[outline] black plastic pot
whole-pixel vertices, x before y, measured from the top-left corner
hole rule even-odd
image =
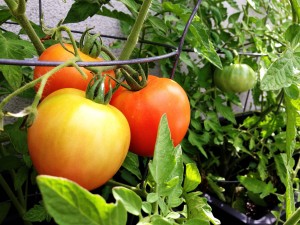
[[[258,219],[253,219],[242,213],[234,209],[225,203],[214,197],[208,194],[204,194],[207,199],[209,204],[212,208],[213,215],[220,220],[222,225],[273,225],[275,224],[277,220],[275,216],[271,213],[269,213]],[[285,215],[283,212],[281,215],[281,219],[285,220]],[[296,207],[300,207],[300,202],[296,202]],[[282,223],[278,222],[277,225],[282,225]],[[275,207],[274,210],[276,209]]]

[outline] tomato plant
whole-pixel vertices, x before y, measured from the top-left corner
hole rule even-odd
[[[217,69],[214,74],[214,82],[216,86],[217,87],[221,90],[225,92],[231,92],[238,93],[247,91],[251,89],[255,86],[257,79],[256,74],[250,66],[246,64],[232,64],[227,66],[226,66],[221,70]]]
[[[163,114],[166,114],[170,127],[172,140],[174,145],[179,144],[187,132],[190,120],[190,107],[188,98],[185,92],[181,86],[173,80],[166,78],[159,78],[149,74],[147,86],[138,91],[130,91],[122,87],[118,89],[112,97],[111,104],[120,110],[124,114],[128,121],[130,126],[132,136],[130,146],[130,151],[142,156],[153,156],[159,121]]]
[[[85,68],[81,68],[84,73],[86,74],[87,78],[85,79],[76,68],[72,67],[66,67],[61,69],[55,73],[49,78],[43,91],[43,97],[45,97],[51,93],[59,89],[66,88],[74,88],[82,90],[86,90],[87,86],[93,75],[89,70]],[[46,49],[40,56],[39,59],[41,61],[65,61],[75,56],[72,53],[63,48],[61,44],[55,44]],[[50,71],[54,67],[44,66],[36,66],[34,70],[34,77],[35,79],[41,76]],[[95,62],[99,61],[103,61],[103,59],[98,57],[99,58],[93,58],[79,51],[79,55],[81,60]],[[113,70],[103,72],[114,78],[115,74]],[[73,51],[73,47],[69,44],[65,44],[65,46],[69,51]],[[40,83],[35,86],[36,91],[39,87]],[[109,77],[107,77],[106,84],[108,88],[108,83]],[[114,86],[114,83],[110,78],[112,86]]]
[[[75,89],[61,89],[48,96],[39,106],[36,118],[28,130],[28,144],[29,152],[34,166],[39,174],[53,175],[67,178],[76,182],[89,190],[97,188],[106,182],[117,172],[124,160],[127,154],[130,141],[130,129],[127,121],[123,114],[113,106],[109,105],[98,104],[85,98],[85,92]]]

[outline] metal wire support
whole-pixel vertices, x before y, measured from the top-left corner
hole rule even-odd
[[[147,41],[139,41],[141,42],[155,45],[155,44],[164,46],[164,47],[172,49],[172,52],[162,55],[144,58],[140,58],[125,60],[102,61],[100,62],[87,62],[83,61],[81,62],[77,62],[77,65],[82,67],[105,66],[109,66],[145,63],[158,61],[166,58],[175,57],[175,59],[171,75],[171,78],[173,78],[175,73],[176,68],[179,62],[181,52],[185,50],[190,51],[192,50],[188,49],[183,49],[184,41],[190,25],[202,1],[203,0],[199,0],[194,8],[188,21],[185,26],[183,33],[180,39],[179,45],[178,47]],[[16,59],[0,59],[0,64],[5,65],[33,66],[57,66],[63,63],[60,61],[39,61],[36,57],[31,59],[18,60]],[[43,15],[42,8],[42,2],[43,1],[39,0],[39,17],[41,21]],[[109,38],[121,39],[126,40],[126,38],[110,36],[106,36]],[[81,31],[74,31],[75,33],[79,33]],[[13,24],[17,25],[14,23],[10,23]]]

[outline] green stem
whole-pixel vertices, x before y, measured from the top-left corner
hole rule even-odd
[[[8,102],[14,97],[20,94],[28,89],[33,88],[37,83],[41,82],[40,88],[39,89],[35,97],[31,106],[31,109],[34,110],[38,104],[40,99],[41,98],[44,87],[48,78],[61,69],[65,67],[72,66],[74,66],[77,61],[79,61],[79,57],[75,57],[65,62],[54,68],[42,76],[26,84],[4,98],[0,103],[0,122],[2,121],[4,116],[3,109]],[[0,131],[4,130],[3,129],[3,122],[0,127]]]
[[[286,153],[287,157],[286,168],[287,173],[286,180],[286,192],[285,196],[286,200],[286,215],[287,221],[291,216],[295,210],[294,196],[292,179],[291,176],[290,172],[292,171],[292,168],[290,168],[290,161],[292,158],[295,146],[296,130],[295,124],[297,112],[291,103],[291,99],[285,94],[284,96],[286,108],[287,117],[286,128]]]
[[[291,3],[292,9],[293,21],[294,23],[298,23],[300,19],[300,7],[298,1],[299,0],[290,0],[290,5]]]
[[[285,225],[296,225],[300,220],[300,208],[298,208],[284,224]]]
[[[19,202],[17,198],[12,191],[8,184],[5,180],[3,176],[0,173],[0,184],[12,202],[18,212],[21,217],[25,214],[26,210]],[[26,224],[30,225],[33,223],[31,223],[27,221]]]
[[[131,54],[135,47],[138,41],[140,32],[142,28],[152,1],[150,0],[144,0],[139,12],[138,16],[136,19],[136,20],[135,24],[134,24],[130,34],[129,35],[124,47],[120,55],[119,59],[121,60],[125,60],[129,59]]]
[[[18,3],[16,1],[12,0],[5,0],[6,3],[10,10],[12,14],[16,19],[20,26],[24,29],[27,34],[29,38],[33,44],[38,54],[41,55],[45,48],[42,43],[40,39],[34,30],[32,26],[25,13],[26,5],[26,4],[25,0],[19,0]]]
[[[124,187],[133,191],[141,197],[146,198],[147,195],[148,194],[143,191],[135,187],[131,186],[115,181],[111,179],[111,180],[108,181],[107,184],[113,186],[120,186]]]

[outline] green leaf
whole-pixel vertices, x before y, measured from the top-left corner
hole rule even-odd
[[[222,116],[226,119],[234,124],[236,124],[235,116],[231,107],[227,106],[226,107],[223,103],[223,101],[220,96],[217,96],[214,102],[216,108],[218,113],[222,114],[220,115]]]
[[[167,32],[168,28],[162,19],[159,18],[155,16],[150,16],[149,15],[148,20],[153,28],[157,29],[162,32],[165,33]]]
[[[198,169],[196,164],[194,163],[190,163],[186,164],[186,170],[185,174],[184,185],[183,187],[185,192],[189,192],[194,190],[201,182],[201,176]]]
[[[292,48],[297,48],[295,47],[299,46],[300,40],[300,25],[298,24],[293,24],[291,25],[290,25],[284,34],[285,40],[289,42],[290,43]]]
[[[208,132],[207,132],[202,135],[196,133],[191,130],[189,130],[188,135],[188,141],[194,146],[195,146],[199,149],[203,156],[205,156],[207,159],[208,157],[204,148],[202,147],[206,144],[207,144],[210,139],[210,136]]]
[[[186,199],[188,218],[191,219],[200,219],[201,221],[205,220],[206,221],[210,221],[213,225],[221,224],[219,220],[218,219],[214,217],[211,207],[207,204],[207,199],[199,196],[201,194],[198,192],[192,192],[188,194],[186,194],[184,195],[185,201]],[[202,223],[205,224],[207,223]]]
[[[0,224],[2,224],[2,223],[6,217],[8,213],[11,206],[11,203],[9,202],[0,202]]]
[[[283,184],[286,184],[286,172],[287,172],[284,161],[282,157],[282,155],[274,155],[275,164],[277,173],[280,179]]]
[[[25,166],[20,167],[17,171],[16,176],[14,180],[14,184],[15,190],[21,190],[22,185],[26,182],[27,179],[28,181],[29,173],[29,168]]]
[[[264,182],[255,178],[244,176],[239,176],[237,177],[243,186],[244,186],[250,191],[257,194],[260,194],[260,197],[263,198],[271,194],[276,192],[276,189],[271,182],[267,183]]]
[[[21,130],[20,128],[22,121],[22,119],[19,119],[19,120],[12,124],[6,125],[4,131],[5,129],[5,132],[9,137],[12,144],[13,145],[16,152],[24,154],[28,153],[27,140],[27,133],[25,130]]]
[[[161,119],[159,126],[157,138],[155,148],[153,160],[149,164],[149,168],[154,180],[156,183],[156,191],[159,196],[168,197],[168,206],[173,207],[178,206],[181,202],[180,197],[182,193],[182,189],[181,185],[183,180],[183,170],[182,151],[180,146],[174,147],[171,139],[170,132],[168,125],[167,116],[164,114]]]
[[[44,206],[40,205],[34,205],[34,207],[30,209],[24,214],[23,219],[27,221],[34,222],[41,222],[45,220],[49,219],[49,216]]]
[[[91,17],[95,15],[98,11],[100,9],[100,5],[96,3],[91,3],[84,1],[77,1],[73,3],[70,9],[67,14],[66,18],[64,19],[64,23],[75,23],[83,21],[89,17]]]
[[[122,165],[123,167],[133,174],[139,179],[141,180],[142,179],[142,175],[140,170],[139,167],[139,160],[137,155],[131,152],[128,152],[127,156],[126,156],[125,160]]]
[[[21,40],[18,36],[13,33],[9,32],[4,32],[6,33],[0,33],[0,58],[5,59],[17,59],[22,60],[26,58],[30,58],[37,54],[33,46],[30,42],[23,40]],[[0,70],[3,74],[8,83],[14,90],[20,87],[22,82],[22,71],[20,66],[2,65],[0,65]]]
[[[199,218],[192,218],[194,219],[190,219],[185,223],[183,224],[185,225],[210,225],[210,222]]]
[[[19,157],[14,156],[10,155],[8,156],[4,156],[0,158],[0,172],[7,170],[15,169],[19,168],[22,164],[22,162]]]
[[[37,176],[37,182],[43,198],[45,206],[48,212],[58,224],[63,225],[83,224],[116,225],[125,225],[127,220],[127,213],[122,203],[118,202],[115,204],[109,203],[111,204],[106,203],[104,199],[99,195],[94,195],[74,182],[63,178],[41,175]]]
[[[118,201],[122,202],[122,203],[127,211],[132,214],[137,216],[140,215],[142,206],[142,201],[141,199],[136,193],[129,189],[122,187],[114,187],[112,191],[114,198]]]
[[[293,84],[291,86],[284,88],[285,94],[287,94],[290,98],[295,100],[299,98],[300,94],[299,91],[299,87],[298,89],[297,85]]]
[[[189,43],[193,43],[194,51],[201,56],[205,58],[210,62],[216,66],[217,68],[222,69],[222,64],[220,58],[215,49],[212,42],[210,40],[205,27],[201,25],[198,20],[197,24],[196,22],[192,24],[189,28],[189,31],[192,33],[186,38],[190,39]]]
[[[271,90],[279,90],[279,89],[288,87],[294,83],[296,84],[299,79],[298,76],[299,76],[300,66],[300,52],[293,52],[289,50],[284,53],[274,62],[271,65],[267,71],[261,82],[261,89],[266,91]]]
[[[0,24],[2,24],[11,18],[12,16],[9,9],[5,6],[0,6]]]

